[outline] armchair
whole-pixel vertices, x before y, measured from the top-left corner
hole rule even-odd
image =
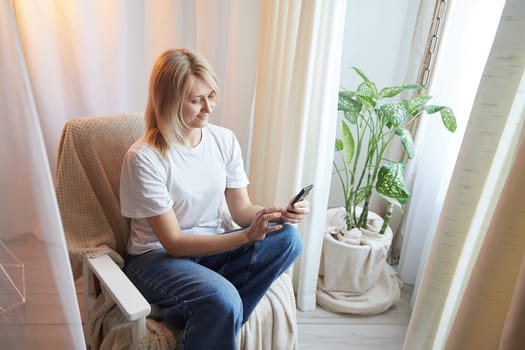
[[[66,123],[60,139],[56,180],[56,193],[74,277],[83,279],[83,319],[86,341],[90,349],[120,349],[125,348],[138,349],[174,349],[177,336],[156,317],[149,304],[121,270],[129,231],[129,220],[121,216],[119,202],[119,187],[121,166],[125,152],[144,131],[143,113],[129,113],[111,116],[77,118]],[[281,349],[286,350],[296,348],[296,317],[295,300],[289,276],[283,273],[272,285],[241,330],[238,342],[238,349]]]

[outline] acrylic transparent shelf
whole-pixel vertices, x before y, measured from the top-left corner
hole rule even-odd
[[[9,314],[20,305],[24,304],[26,299],[25,288],[25,282],[24,265],[7,247],[0,239],[0,316]]]

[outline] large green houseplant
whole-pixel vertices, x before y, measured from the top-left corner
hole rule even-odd
[[[334,161],[335,172],[340,180],[344,196],[344,207],[330,209],[327,218],[327,231],[324,238],[317,293],[317,301],[320,306],[330,311],[356,314],[369,314],[383,312],[398,301],[401,295],[402,282],[399,276],[386,260],[393,236],[389,223],[394,205],[403,206],[408,200],[410,195],[404,180],[404,161],[387,159],[389,148],[394,140],[399,139],[409,159],[414,156],[414,144],[408,126],[425,114],[439,113],[446,128],[453,132],[456,128],[455,116],[449,107],[427,104],[431,98],[422,85],[410,84],[380,89],[358,68],[353,68],[362,79],[356,90],[344,90],[339,92],[338,109],[344,113],[341,123],[341,138],[336,140],[336,154],[341,156],[341,162]],[[370,200],[374,191],[390,203],[384,219],[369,209]],[[400,100],[400,94],[408,89],[417,92],[414,97]]]
[[[341,123],[341,138],[336,139],[336,151],[342,158],[339,166],[334,159],[334,168],[342,186],[346,213],[345,218],[347,230],[367,228],[370,199],[374,191],[390,203],[379,233],[383,234],[390,220],[394,205],[401,207],[408,201],[410,195],[404,180],[405,162],[398,160],[387,159],[385,155],[394,139],[399,138],[408,158],[414,158],[414,148],[413,139],[409,130],[409,125],[425,114],[439,113],[444,126],[453,133],[456,128],[456,120],[453,112],[449,107],[427,104],[431,98],[423,86],[415,84],[405,84],[400,86],[388,87],[378,90],[375,84],[360,69],[352,67],[362,79],[356,90],[343,90],[339,92],[338,109],[344,113]],[[420,92],[410,99],[394,99],[405,90],[416,90]]]

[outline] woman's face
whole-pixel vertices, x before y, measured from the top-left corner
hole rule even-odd
[[[191,129],[202,128],[206,125],[216,103],[216,93],[203,79],[196,77],[193,82],[187,99],[183,102],[182,111],[182,117],[185,124]]]

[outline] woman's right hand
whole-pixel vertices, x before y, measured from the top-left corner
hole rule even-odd
[[[251,224],[247,229],[247,238],[249,242],[261,240],[265,239],[266,233],[277,231],[282,229],[282,225],[273,223],[270,226],[270,222],[274,222],[280,220],[282,216],[280,208],[272,207],[268,207],[259,211],[255,216]]]

